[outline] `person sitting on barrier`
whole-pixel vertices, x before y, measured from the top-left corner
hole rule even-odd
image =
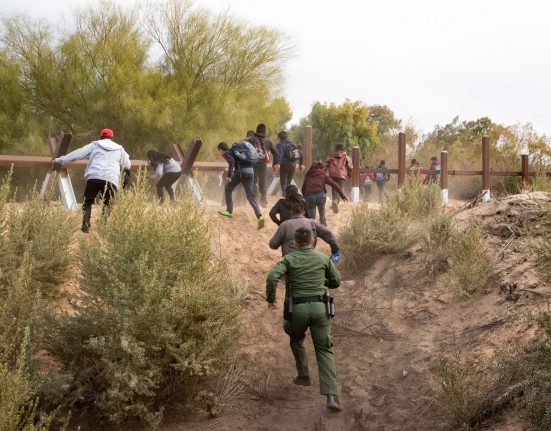
[[[333,179],[326,174],[324,167],[321,161],[315,161],[305,175],[302,187],[302,193],[308,206],[309,217],[315,220],[316,218],[316,207],[319,211],[320,223],[327,226],[325,213],[326,195],[327,191],[325,186],[328,184],[337,192],[343,201],[347,201],[347,198],[342,189]]]
[[[57,158],[52,161],[52,168],[56,169],[59,165],[88,158],[88,163],[84,175],[86,183],[82,208],[83,212],[83,220],[81,230],[85,233],[89,232],[91,221],[91,208],[99,192],[103,203],[103,215],[108,216],[110,202],[119,184],[121,168],[125,170],[125,176],[122,184],[124,188],[129,179],[131,163],[129,156],[122,146],[113,141],[113,131],[109,129],[103,129],[100,134],[100,139],[93,142],[66,155]]]
[[[176,160],[162,153],[150,149],[147,153],[147,157],[149,164],[155,171],[155,177],[157,180],[156,188],[159,199],[159,203],[162,204],[164,200],[163,188],[166,189],[170,199],[172,202],[174,199],[173,184],[181,177],[181,166]]]
[[[233,205],[232,194],[234,189],[241,183],[244,187],[248,201],[253,209],[257,218],[258,229],[264,228],[264,218],[261,212],[254,194],[253,176],[254,176],[252,164],[245,159],[240,159],[234,150],[236,144],[231,148],[224,142],[220,142],[217,146],[219,154],[228,162],[228,172],[224,191],[226,203],[226,210],[218,211],[221,216],[233,218]]]
[[[297,186],[290,184],[285,189],[283,193],[284,197],[278,200],[269,212],[269,216],[275,224],[279,225],[290,218],[293,214],[292,209],[293,206],[299,206],[303,209],[302,211],[305,216],[309,217],[309,213],[308,206],[306,202],[299,192]],[[278,213],[280,215],[279,220],[277,217]]]
[[[304,216],[304,205],[299,202],[292,202],[291,207],[292,214],[290,218],[280,224],[277,230],[269,242],[269,248],[274,249],[281,247],[283,257],[296,249],[294,241],[294,235],[298,228],[306,228],[312,231],[313,238],[312,246],[315,248],[318,236],[326,242],[331,248],[331,260],[335,263],[340,263],[340,258],[339,247],[336,239],[332,232],[327,228],[314,220]]]

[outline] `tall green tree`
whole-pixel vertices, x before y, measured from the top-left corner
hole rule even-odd
[[[261,121],[276,129],[292,116],[288,105],[280,95],[283,65],[292,48],[286,36],[278,31],[240,21],[226,13],[215,15],[182,0],[174,0],[155,5],[141,16],[137,8],[126,9],[109,2],[79,10],[74,14],[74,25],[64,32],[56,31],[44,22],[35,22],[24,16],[6,17],[3,21],[2,43],[7,56],[14,64],[14,72],[19,71],[18,83],[33,113],[44,119],[48,129],[41,134],[58,133],[60,129],[73,131],[77,145],[96,137],[100,128],[109,127],[115,130],[117,140],[128,148],[133,157],[139,157],[151,146],[164,150],[172,140],[186,141],[196,136],[202,136],[208,147],[214,147],[219,140],[237,139]],[[154,65],[150,56],[160,50],[161,54]]]
[[[377,134],[377,123],[369,121],[369,108],[364,102],[347,100],[340,105],[315,102],[308,117],[308,121],[313,129],[313,137],[314,145],[313,152],[315,158],[324,158],[334,150],[335,143],[343,143],[349,152],[355,146],[359,146],[363,156],[371,153],[376,147],[380,140]]]

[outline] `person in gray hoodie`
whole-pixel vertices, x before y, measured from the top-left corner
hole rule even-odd
[[[100,139],[95,141],[64,156],[58,157],[52,161],[52,168],[55,169],[60,165],[71,162],[84,159],[88,159],[88,163],[84,175],[86,183],[82,208],[83,212],[83,220],[81,230],[86,233],[89,232],[91,221],[91,208],[99,192],[103,203],[104,215],[107,215],[111,199],[116,191],[120,181],[121,168],[125,170],[125,174],[129,176],[131,164],[129,156],[122,146],[113,141],[113,131],[110,129],[103,129],[100,134]]]

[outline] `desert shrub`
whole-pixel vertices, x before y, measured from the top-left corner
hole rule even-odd
[[[192,399],[201,390],[201,386],[226,365],[235,346],[240,326],[240,306],[244,292],[230,281],[224,264],[211,253],[210,224],[205,221],[201,208],[187,195],[180,196],[170,205],[160,206],[149,202],[146,177],[141,173],[132,189],[118,195],[108,220],[99,222],[96,229],[81,245],[79,253],[81,265],[80,292],[75,298],[75,313],[59,318],[57,330],[52,333],[50,353],[62,364],[62,371],[72,376],[72,388],[68,396],[69,402],[81,406],[94,407],[99,419],[118,423],[138,418],[154,428],[161,422],[163,408],[177,398]]]
[[[453,218],[449,213],[440,213],[429,219],[426,224],[426,228],[422,238],[423,250],[426,252],[421,264],[422,268],[426,271],[429,277],[433,277],[437,272],[445,267],[450,254],[452,242],[456,233],[456,230]]]
[[[463,231],[458,233],[454,241],[451,256],[450,274],[458,289],[460,296],[469,296],[478,292],[485,287],[491,275],[491,263],[490,258],[484,244],[481,231],[475,224],[471,224]]]
[[[435,184],[426,185],[418,176],[408,176],[405,181],[404,185],[393,193],[389,194],[385,201],[384,205],[391,207],[394,211],[399,213],[411,220],[424,220],[432,216],[441,212],[443,207],[442,202],[440,188]]]
[[[27,327],[21,345],[16,349],[20,352],[15,363],[11,363],[11,358],[6,360],[4,356],[0,354],[0,430],[5,431],[48,431],[52,422],[52,416],[50,415],[39,417],[38,404],[32,384],[32,379],[28,367],[28,353],[27,348],[29,344],[30,332]]]
[[[536,257],[536,263],[538,271],[544,280],[551,281],[551,235],[545,234],[542,242],[536,244],[533,249]],[[548,203],[543,205],[538,213],[545,232],[547,232],[551,226],[551,204]]]
[[[414,226],[398,212],[394,211],[392,207],[384,205],[377,211],[370,209],[367,203],[362,203],[353,210],[350,222],[340,233],[340,243],[344,258],[345,267],[355,270],[365,267],[374,256],[395,253],[405,250],[415,241],[417,234]]]
[[[47,317],[58,289],[68,275],[71,258],[69,246],[76,223],[74,214],[61,207],[58,202],[40,199],[35,192],[17,209],[14,204],[9,202],[11,173],[0,184],[0,318],[0,350],[3,354],[4,359],[13,365],[20,353],[19,348],[22,344],[25,328],[31,331],[31,338],[26,348],[31,356],[37,351],[41,333],[46,329]]]
[[[494,395],[493,384],[488,384],[481,377],[481,369],[465,363],[457,356],[441,356],[437,364],[436,370],[433,375],[436,385],[434,398],[441,411],[447,415],[455,429],[468,429],[474,426],[483,418],[491,404]]]
[[[55,298],[59,286],[65,281],[72,261],[70,246],[77,224],[77,217],[75,213],[67,210],[57,200],[41,199],[34,190],[22,205],[22,209],[9,208],[4,204],[4,214],[3,218],[4,229],[0,244],[0,286],[8,286],[18,274],[21,267],[25,265],[29,268],[31,283],[33,287],[47,297]]]
[[[532,192],[540,191],[547,192],[551,192],[551,177],[547,176],[544,171],[530,178],[529,183],[527,187],[527,191]]]

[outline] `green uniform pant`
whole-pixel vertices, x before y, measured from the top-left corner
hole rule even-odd
[[[304,346],[304,341],[307,329],[310,328],[312,339],[314,346],[318,368],[320,385],[320,393],[323,395],[337,395],[335,360],[331,349],[332,345],[331,321],[327,314],[325,304],[321,302],[295,304],[293,309],[292,320],[284,320],[284,330],[290,337],[290,346],[296,362],[298,376],[309,376],[308,359],[306,350]]]

